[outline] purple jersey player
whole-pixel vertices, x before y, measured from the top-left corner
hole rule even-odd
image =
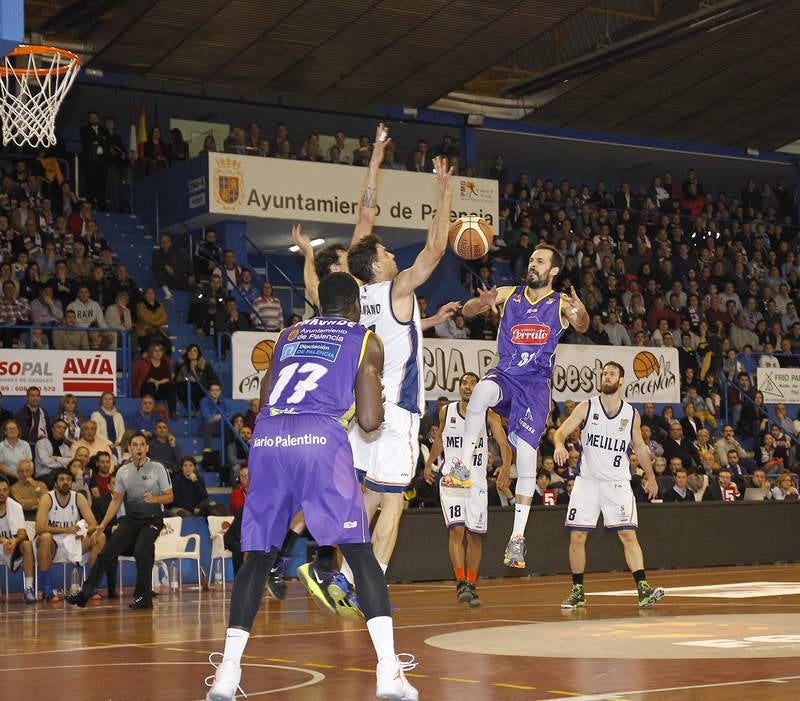
[[[467,466],[472,464],[472,455],[487,409],[493,409],[509,419],[508,435],[517,452],[517,468],[518,474],[514,526],[504,559],[505,565],[524,569],[525,543],[524,533],[535,487],[536,458],[539,442],[545,429],[551,401],[550,383],[554,355],[559,339],[570,324],[581,334],[589,327],[589,316],[572,287],[569,295],[555,292],[552,285],[562,265],[561,256],[554,247],[543,243],[535,249],[530,260],[525,285],[480,291],[478,297],[467,302],[462,311],[465,317],[475,316],[490,307],[496,312],[500,305],[500,319],[497,342],[498,362],[477,385],[470,399],[465,423],[462,460],[457,469],[463,476],[462,485],[471,484]]]
[[[383,369],[383,346],[377,336],[357,324],[360,314],[359,287],[348,273],[334,273],[321,280],[318,293],[323,315],[283,330],[274,348],[273,363],[262,382],[262,410],[256,421],[249,459],[250,484],[242,521],[242,551],[249,553],[235,579],[223,660],[216,671],[206,701],[233,701],[241,678],[240,661],[261,600],[267,577],[294,514],[302,509],[309,527],[320,545],[339,545],[354,573],[360,605],[378,657],[376,695],[380,698],[417,700],[418,694],[406,679],[395,652],[387,584],[373,553],[361,490],[356,476],[345,424],[353,415],[366,432],[378,429],[383,421],[381,374]],[[315,568],[312,573],[321,586],[327,575]]]

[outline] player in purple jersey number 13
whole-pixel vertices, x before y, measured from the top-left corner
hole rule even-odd
[[[516,568],[525,568],[525,530],[535,488],[537,453],[539,442],[545,430],[550,408],[550,382],[553,358],[559,339],[570,324],[578,333],[584,333],[589,327],[589,315],[572,287],[568,295],[555,292],[553,286],[562,265],[562,255],[552,246],[542,243],[531,255],[525,285],[485,289],[463,306],[462,314],[466,319],[491,308],[501,307],[497,343],[497,363],[475,387],[467,409],[461,462],[465,466],[472,465],[472,457],[488,408],[508,418],[508,436],[517,453],[516,460],[518,474],[514,525],[504,558],[505,565]]]

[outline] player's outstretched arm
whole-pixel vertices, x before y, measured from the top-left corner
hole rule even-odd
[[[354,246],[362,239],[372,233],[377,212],[378,173],[384,158],[386,145],[392,140],[388,137],[388,129],[382,121],[376,129],[375,140],[368,168],[368,172],[359,202],[356,224],[350,246]]]
[[[634,410],[634,422],[632,432],[632,448],[635,453],[644,472],[646,481],[642,485],[650,499],[657,498],[659,490],[655,474],[654,473],[651,460],[650,451],[641,434],[641,419],[638,411]]]
[[[589,315],[584,305],[578,297],[574,287],[570,287],[570,294],[561,293],[561,298],[565,306],[564,313],[568,321],[578,333],[584,333],[588,330],[590,323]]]
[[[490,288],[483,288],[478,290],[478,296],[472,298],[465,303],[462,309],[462,316],[466,319],[474,317],[480,314],[490,308],[497,313],[499,307],[512,293],[515,288],[512,286],[504,286],[499,288],[494,287]]]
[[[443,453],[443,445],[442,430],[445,426],[447,410],[447,405],[441,407],[438,413],[440,430],[431,447],[428,458],[425,465],[424,472],[424,480],[429,484],[433,484],[435,480],[433,472],[433,467],[436,462]]]
[[[434,158],[435,177],[439,190],[439,194],[435,214],[428,231],[425,246],[419,254],[411,267],[399,273],[395,279],[392,291],[392,302],[396,303],[414,293],[416,289],[427,281],[441,260],[447,247],[452,195],[451,188],[451,177],[454,169],[448,167],[447,159],[443,157]]]
[[[554,436],[554,446],[555,444],[554,459],[558,465],[564,465],[568,459],[568,452],[565,446],[566,438],[572,434],[585,420],[588,414],[589,401],[585,400],[578,404],[570,415],[557,429]]]
[[[370,332],[367,338],[364,356],[359,367],[355,388],[356,418],[360,426],[364,431],[369,432],[376,430],[382,425],[384,417],[381,376],[383,371],[384,357],[383,343],[377,335]]]
[[[87,499],[82,493],[78,492],[76,495],[76,504],[80,514],[87,523],[88,527],[87,534],[91,535],[95,531],[97,530],[97,522],[92,512]]]
[[[421,320],[421,327],[423,331],[449,321],[462,306],[460,302],[452,301],[441,306],[433,316],[427,317]]]
[[[498,445],[500,451],[502,463],[496,472],[497,476],[497,486],[502,490],[510,486],[510,469],[513,458],[513,451],[509,443],[499,415],[491,410],[487,410],[487,421],[490,433],[492,437]]]
[[[292,226],[292,235],[293,243],[298,246],[304,258],[303,277],[306,297],[314,306],[319,307],[318,294],[319,279],[316,273],[314,251],[309,238],[302,233],[301,224],[296,224]]]

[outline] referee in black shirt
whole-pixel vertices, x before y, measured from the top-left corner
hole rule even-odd
[[[122,466],[117,473],[113,496],[106,513],[95,533],[102,533],[115,516],[124,501],[125,513],[119,520],[119,524],[96,561],[80,592],[67,597],[67,602],[84,608],[103,574],[113,560],[133,548],[137,569],[136,586],[130,608],[135,609],[152,608],[151,581],[154,558],[154,544],[163,526],[163,507],[173,502],[172,485],[167,471],[162,464],[148,460],[148,442],[142,433],[132,436],[129,447],[133,461]]]

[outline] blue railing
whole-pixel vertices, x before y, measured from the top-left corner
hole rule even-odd
[[[48,343],[51,347],[41,350],[45,351],[54,350],[60,350],[51,346],[53,331],[87,332],[96,331],[104,334],[115,333],[121,341],[116,348],[107,349],[117,353],[117,395],[123,397],[131,397],[131,381],[132,351],[131,330],[111,327],[105,327],[49,326],[31,324],[29,325],[0,325],[0,330],[17,330],[24,332],[25,336],[20,334],[20,346],[35,349],[33,330],[41,330],[48,339]]]

